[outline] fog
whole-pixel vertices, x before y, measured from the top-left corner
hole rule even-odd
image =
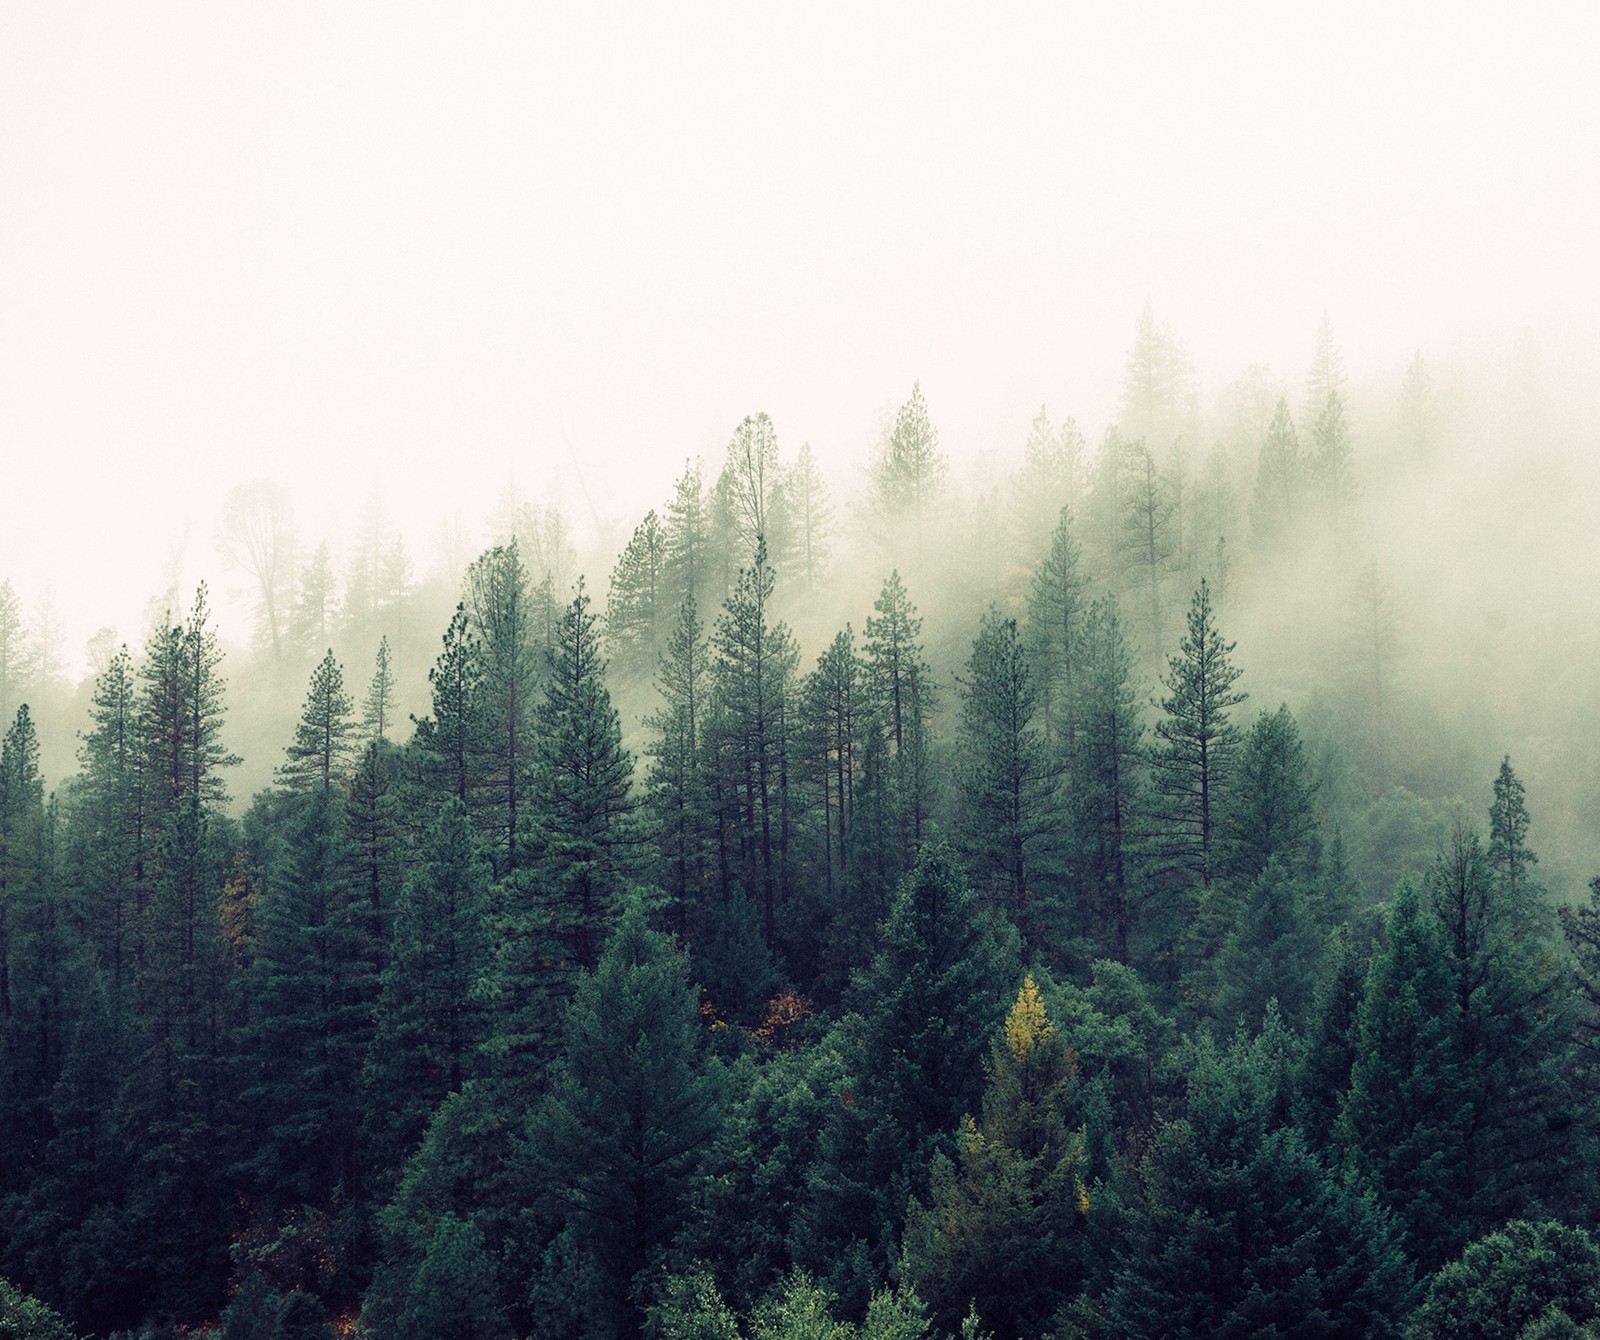
[[[1187,455],[1195,470],[1219,446],[1236,482],[1240,555],[1261,434],[1280,391],[1296,411],[1324,319],[1344,364],[1360,497],[1338,570],[1248,571],[1237,637],[1261,704],[1318,693],[1307,659],[1362,560],[1378,565],[1406,629],[1402,681],[1430,713],[1473,718],[1474,765],[1514,752],[1574,826],[1600,780],[1571,773],[1569,711],[1593,706],[1580,666],[1594,651],[1593,547],[1600,212],[1600,94],[1587,68],[1586,7],[1356,6],[1309,17],[1271,6],[1020,7],[998,17],[950,7],[822,7],[780,15],[715,4],[672,15],[631,7],[276,6],[259,12],[188,4],[95,9],[18,3],[0,19],[0,424],[7,503],[0,562],[34,634],[52,643],[64,695],[117,640],[137,647],[155,616],[208,579],[236,676],[257,633],[251,576],[225,554],[228,499],[267,480],[283,499],[304,559],[323,541],[344,585],[364,527],[398,532],[438,625],[416,631],[406,707],[422,711],[426,664],[467,563],[517,500],[560,512],[597,598],[631,529],[696,457],[712,483],[737,423],[759,410],[772,416],[786,461],[809,443],[836,505],[835,569],[822,605],[794,612],[808,666],[833,627],[864,620],[884,573],[858,500],[874,450],[914,382],[925,394],[968,529],[987,489],[1003,511],[1034,415],[1077,421],[1089,456],[1123,415],[1125,370],[1145,306],[1194,368]],[[953,673],[985,600],[1021,588],[971,559],[966,592],[912,591],[947,639],[941,670]],[[1419,352],[1431,379],[1428,454],[1399,459],[1401,380]],[[71,732],[46,743],[55,776],[71,765]],[[261,727],[255,784],[268,774],[276,724]]]

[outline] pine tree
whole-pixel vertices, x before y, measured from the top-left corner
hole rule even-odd
[[[930,420],[926,403],[917,382],[908,401],[900,407],[882,458],[875,464],[873,476],[874,502],[881,514],[890,519],[908,521],[914,535],[920,533],[923,522],[940,498],[948,469],[947,462],[938,449],[938,435]]]
[[[326,646],[332,638],[336,614],[335,581],[328,545],[322,541],[297,574],[291,622],[292,640],[296,649],[312,655],[316,646]]]
[[[279,781],[296,792],[318,790],[325,796],[347,784],[353,741],[353,703],[344,690],[342,667],[334,660],[331,647],[312,674],[307,696],[293,742],[286,748],[286,761],[278,770]]]
[[[527,794],[537,746],[532,730],[542,657],[533,595],[516,540],[483,554],[468,570],[464,603],[474,637],[474,653],[477,664],[477,717],[481,732],[477,740],[479,803],[473,818],[491,848],[499,874],[516,869],[529,859],[523,830],[527,825]]]
[[[928,754],[928,721],[938,704],[930,667],[923,658],[921,641],[922,620],[895,569],[885,583],[865,627],[864,649],[867,665],[867,681],[873,707],[887,733],[889,776],[902,867],[910,868],[922,843],[932,804]]]
[[[1314,421],[1327,405],[1331,396],[1343,396],[1347,379],[1344,371],[1342,358],[1335,343],[1328,314],[1325,310],[1320,320],[1313,358],[1306,374],[1302,423]]]
[[[1068,755],[1069,859],[1087,916],[1102,951],[1122,963],[1128,963],[1136,924],[1135,894],[1138,858],[1143,842],[1142,827],[1146,811],[1144,730],[1139,697],[1133,678],[1133,654],[1123,634],[1116,599],[1110,595],[1091,604],[1083,628],[1084,675],[1075,745]]]
[[[975,872],[1023,933],[1032,952],[1040,954],[1055,925],[1051,910],[1042,900],[1047,881],[1042,867],[1059,826],[1053,793],[1058,771],[1050,760],[1035,718],[1039,698],[1029,671],[1016,621],[992,609],[984,615],[972,652],[967,679],[962,686],[962,844]]]
[[[1077,505],[1082,488],[1084,441],[1075,421],[1068,418],[1058,430],[1053,428],[1043,404],[1032,424],[1024,447],[1022,465],[1012,484],[1012,513],[1016,530],[1016,561],[1024,565],[1035,562],[1038,551],[1050,542],[1050,534],[1064,511]]]
[[[677,626],[660,661],[657,680],[663,706],[643,723],[654,735],[648,751],[652,761],[647,778],[648,801],[659,842],[661,880],[680,937],[687,937],[692,910],[702,906],[709,892],[711,829],[704,743],[709,677],[709,648],[692,595],[680,609]]]
[[[1527,834],[1531,821],[1525,804],[1525,788],[1512,769],[1507,755],[1503,760],[1494,784],[1494,801],[1489,812],[1490,828],[1487,858],[1502,886],[1511,915],[1520,922],[1532,920],[1537,925],[1538,918],[1531,915],[1541,901],[1543,892],[1532,880],[1531,868],[1539,859],[1527,844]]]
[[[830,911],[835,909],[836,881],[842,883],[848,867],[852,815],[866,711],[863,688],[864,667],[855,650],[853,632],[848,626],[834,638],[802,685],[801,698],[808,752],[816,761],[822,799],[825,879]]]
[[[1274,711],[1261,713],[1243,737],[1226,804],[1220,810],[1217,832],[1217,872],[1244,887],[1258,878],[1274,858],[1281,862],[1284,876],[1303,879],[1315,872],[1321,853],[1313,788],[1298,726],[1286,704]]]
[[[797,652],[786,624],[771,622],[770,609],[776,574],[767,563],[765,547],[758,544],[754,566],[742,570],[717,626],[713,680],[721,726],[724,774],[728,791],[723,802],[737,811],[747,894],[760,900],[764,938],[769,948],[775,943],[777,906],[787,878],[787,797],[783,784],[788,764],[786,729]]]
[[[1393,1222],[1367,1195],[1337,1179],[1310,1150],[1290,1115],[1290,1079],[1294,1066],[1294,1038],[1271,1016],[1259,1036],[1237,1035],[1225,1050],[1203,1037],[1191,1055],[1184,1116],[1161,1127],[1123,1195],[1115,1280],[1102,1306],[1110,1333],[1149,1336],[1225,1335],[1303,1337],[1399,1337],[1413,1290],[1411,1271],[1400,1252]]]
[[[479,852],[464,806],[454,797],[446,801],[424,839],[419,862],[406,879],[394,917],[394,929],[374,1022],[374,1036],[362,1077],[365,1105],[363,1133],[371,1185],[378,1191],[393,1186],[406,1156],[416,1147],[436,1106],[475,1072],[479,1049],[488,1031],[484,1007],[473,991],[490,962],[490,868]]]
[[[666,536],[654,510],[649,511],[634,532],[613,569],[607,602],[605,626],[608,643],[622,663],[635,667],[647,666],[653,659],[666,632],[665,576]]]
[[[443,648],[428,677],[432,690],[432,717],[420,720],[415,719],[414,747],[422,754],[426,771],[436,794],[454,797],[471,809],[478,800],[481,742],[485,733],[481,663],[464,604],[459,603],[443,638]]]
[[[1043,725],[1048,737],[1069,753],[1074,748],[1084,656],[1082,641],[1087,605],[1084,579],[1080,569],[1081,550],[1073,534],[1072,510],[1064,505],[1051,538],[1048,554],[1035,570],[1029,598],[1028,644],[1039,694]]]
[[[0,580],[0,720],[12,719],[24,693],[33,679],[33,656],[26,639],[21,604],[9,579]]]
[[[668,505],[663,538],[662,578],[664,607],[678,610],[691,596],[698,602],[706,595],[713,575],[701,470],[697,462],[687,465],[675,485],[674,497]]]
[[[701,1155],[715,1137],[722,1108],[722,1075],[707,1054],[696,994],[688,981],[686,962],[665,937],[651,930],[636,903],[625,912],[592,974],[583,976],[566,1017],[565,1044],[549,1095],[529,1122],[529,1141],[540,1163],[542,1185],[574,1234],[579,1251],[594,1267],[587,1313],[593,1335],[633,1334],[640,1317],[630,1289],[637,1275],[669,1243],[681,1219]]]
[[[380,640],[375,660],[373,673],[362,708],[361,727],[380,743],[387,741],[388,731],[393,723],[395,706],[395,686],[388,638],[384,635]]]
[[[1034,1335],[1067,1303],[1084,1278],[1086,1248],[1082,1235],[1092,1207],[1085,1181],[1084,1132],[1069,1125],[1078,1107],[1078,1058],[1052,1023],[1035,982],[1029,976],[991,1047],[980,1122],[966,1116],[961,1128],[956,1161],[940,1156],[934,1161],[927,1204],[913,1203],[907,1219],[903,1268],[942,1326],[955,1330],[970,1307],[998,1337]]]
[[[1407,1228],[1407,1246],[1424,1269],[1430,1269],[1455,1254],[1472,1230],[1468,1204],[1472,1191],[1465,1174],[1472,1101],[1457,1029],[1453,1026],[1454,1004],[1447,951],[1437,921],[1409,882],[1400,884],[1390,907],[1385,947],[1372,961],[1358,1017],[1359,1044],[1337,1130],[1339,1144]]]
[[[1342,399],[1336,390],[1330,393],[1315,422],[1312,432],[1313,449],[1309,469],[1325,523],[1331,530],[1337,544],[1344,536],[1356,498],[1356,486],[1350,435]]]
[[[639,865],[641,836],[634,821],[636,805],[631,793],[632,759],[622,746],[620,722],[606,687],[597,624],[580,581],[576,596],[563,612],[553,655],[547,661],[544,696],[537,709],[535,824],[540,844],[539,866],[550,916],[573,964],[592,968],[625,883]]]
[[[1307,469],[1286,399],[1281,399],[1260,451],[1256,483],[1250,510],[1252,537],[1259,551],[1268,556],[1277,555],[1298,538],[1304,507]]]
[[[791,525],[795,567],[803,578],[806,591],[813,594],[822,583],[831,551],[830,535],[833,515],[826,484],[809,443],[804,443],[784,475],[783,490]]]
[[[1208,584],[1203,578],[1190,606],[1187,632],[1163,682],[1170,693],[1160,704],[1163,714],[1154,727],[1158,743],[1151,758],[1159,799],[1159,815],[1174,863],[1203,886],[1210,887],[1217,860],[1213,851],[1231,769],[1239,748],[1240,732],[1230,719],[1230,709],[1245,701],[1246,695],[1233,687],[1241,672],[1229,660],[1235,644],[1221,640],[1213,617]]]

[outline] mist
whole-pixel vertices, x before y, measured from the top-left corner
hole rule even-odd
[[[1294,1276],[1380,1300],[1342,1335],[1425,1331],[1448,1261],[1537,1214],[1594,1223],[1600,1146],[1600,90],[1586,6],[627,7],[33,4],[0,12],[0,1098],[26,1156],[0,1169],[0,1269],[84,1330],[210,1326],[300,1300],[323,1326],[430,1335],[449,1279],[480,1278],[478,1335],[672,1334],[673,1307],[722,1308],[719,1335],[800,1299],[818,1316],[911,1318],[948,1334],[1138,1334],[1139,1292],[1166,1235],[1141,1178],[1183,1123],[1246,1107],[1267,1123],[1245,1142],[1313,1167],[1339,1223],[1263,1235],[1327,1244],[1362,1223],[1372,1256]],[[623,1249],[584,1200],[607,1125],[583,1048],[602,1047],[608,1001],[643,1041],[629,1055],[674,1057],[693,1158]],[[1451,879],[1484,931],[1438,974],[1460,971],[1438,1165],[1467,1170],[1446,1189],[1416,1185],[1375,1111],[1398,1087],[1380,1064],[1455,1005],[1386,1024],[1413,945],[1444,962]],[[976,1294],[958,1271],[1009,1239],[956,1207],[1028,1128],[1015,1238],[1066,1285]],[[409,996],[435,941],[457,937],[431,1007]],[[1186,695],[1206,679],[1218,717],[1184,739]],[[931,996],[904,995],[929,961],[956,965]],[[72,1133],[98,1122],[99,1153],[78,1159]]]

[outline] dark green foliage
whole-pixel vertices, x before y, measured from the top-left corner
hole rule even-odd
[[[666,535],[653,509],[635,529],[612,573],[606,609],[606,635],[615,655],[627,666],[638,668],[649,666],[667,633],[670,607],[666,602]]]
[[[1418,1340],[1513,1340],[1554,1308],[1571,1324],[1584,1325],[1600,1314],[1600,1247],[1586,1230],[1550,1221],[1515,1220],[1471,1244],[1435,1274],[1420,1305],[1411,1333]]]
[[[1045,869],[1059,824],[1053,789],[1058,776],[1035,718],[1039,701],[1016,622],[991,609],[983,618],[962,689],[961,844],[982,890],[1013,919],[1034,955],[1046,952],[1048,932],[1057,929],[1060,908],[1049,906]]]
[[[480,1231],[448,1213],[440,1219],[426,1253],[406,1295],[394,1334],[407,1340],[500,1340],[511,1335],[510,1329],[494,1304],[491,1271]]]
[[[1169,858],[1188,878],[1209,887],[1217,861],[1213,852],[1219,819],[1225,805],[1230,773],[1240,746],[1240,733],[1229,712],[1247,697],[1233,688],[1241,672],[1229,660],[1235,644],[1222,640],[1215,623],[1208,583],[1202,578],[1189,610],[1187,632],[1163,682],[1169,694],[1160,704],[1163,714],[1153,729],[1158,740],[1151,758],[1158,797],[1158,811]]]
[[[452,796],[426,834],[418,863],[406,880],[394,918],[393,935],[374,1021],[374,1037],[362,1073],[366,1110],[364,1130],[372,1186],[392,1187],[405,1157],[414,1149],[437,1105],[471,1076],[488,1029],[484,1011],[473,990],[490,962],[490,869],[479,851],[463,805]]]
[[[1029,596],[1027,638],[1045,733],[1069,752],[1075,744],[1081,682],[1085,666],[1084,623],[1089,610],[1081,567],[1081,550],[1074,536],[1071,509],[1064,506],[1050,541],[1049,552],[1035,570]]]
[[[688,983],[685,960],[663,935],[652,931],[636,903],[625,912],[592,974],[582,977],[566,1018],[565,1043],[547,1099],[530,1118],[528,1136],[546,1198],[571,1229],[579,1256],[594,1267],[586,1282],[587,1310],[593,1335],[631,1334],[639,1319],[630,1293],[635,1276],[669,1244],[682,1222],[694,1175],[721,1122],[723,1080],[718,1066],[708,1056],[695,993]]]
[[[479,781],[481,748],[485,732],[481,663],[465,605],[459,603],[443,638],[443,648],[428,677],[432,690],[432,717],[415,721],[414,747],[423,758],[426,778],[435,794],[451,795],[468,807],[475,805]]]
[[[1217,872],[1245,886],[1258,878],[1275,858],[1289,877],[1305,878],[1314,872],[1320,854],[1313,788],[1309,780],[1307,760],[1296,721],[1286,705],[1258,717],[1244,737],[1231,778],[1232,787],[1219,818]]]
[[[297,1288],[282,1293],[259,1275],[251,1275],[244,1280],[223,1314],[220,1340],[332,1340],[333,1330],[318,1299],[313,1295]]]
[[[1139,697],[1133,678],[1133,654],[1123,633],[1115,598],[1108,597],[1092,603],[1083,627],[1084,671],[1073,746],[1068,754],[1067,807],[1072,819],[1069,858],[1084,915],[1090,919],[1090,933],[1100,951],[1122,962],[1128,962],[1137,924],[1136,883],[1147,809],[1143,736]]]
[[[922,621],[896,570],[890,575],[874,605],[874,615],[866,620],[863,650],[867,665],[867,682],[872,703],[887,735],[887,765],[884,773],[886,816],[898,841],[900,868],[910,868],[921,845],[931,805],[928,747],[928,722],[937,705],[931,670],[923,658],[921,639]]]
[[[657,684],[662,700],[661,708],[643,723],[653,736],[647,752],[652,760],[647,779],[648,805],[657,835],[658,877],[679,935],[687,936],[691,924],[701,926],[711,889],[714,830],[710,802],[705,745],[709,690],[709,649],[693,596],[685,599],[657,671]]]
[[[1223,939],[1210,978],[1213,983],[1211,1006],[1215,1018],[1226,1027],[1243,1021],[1252,1028],[1261,1019],[1269,1001],[1276,1000],[1283,1017],[1291,1027],[1301,1028],[1309,1013],[1318,984],[1322,980],[1327,933],[1315,914],[1316,886],[1310,881],[1294,878],[1279,857],[1273,857],[1232,908],[1232,926]]]
[[[536,747],[533,725],[543,647],[537,603],[515,539],[507,546],[493,548],[473,563],[466,574],[464,607],[473,636],[472,648],[476,666],[475,718],[479,731],[473,743],[477,754],[475,823],[488,842],[498,873],[514,870],[527,863],[528,794]]]
[[[1358,1017],[1359,1045],[1345,1105],[1338,1122],[1338,1142],[1406,1226],[1411,1253],[1427,1268],[1448,1259],[1464,1241],[1470,1221],[1466,1207],[1473,1190],[1465,1180],[1465,1151],[1474,1116],[1459,1036],[1453,1028],[1454,998],[1446,949],[1438,924],[1409,883],[1402,883],[1393,898],[1384,946],[1372,960]]]
[[[346,782],[353,745],[353,703],[343,688],[342,667],[334,660],[331,648],[313,672],[301,718],[296,728],[295,738],[286,750],[286,760],[278,772],[279,780],[290,789],[303,792],[315,788],[326,794]]]
[[[953,1330],[970,1307],[1001,1339],[1034,1334],[1070,1299],[1084,1276],[1084,1230],[1090,1211],[1083,1131],[1069,1125],[1080,1115],[1077,1056],[1047,1016],[1036,984],[1028,978],[991,1049],[981,1122],[968,1117],[962,1125],[955,1161],[941,1154],[934,1159],[926,1205],[914,1202],[907,1217],[903,1268],[941,1325]]]
[[[1390,1219],[1368,1196],[1341,1181],[1311,1152],[1289,1114],[1295,1042],[1271,1016],[1259,1037],[1237,1036],[1225,1050],[1204,1039],[1193,1049],[1185,1113],[1159,1129],[1148,1153],[1122,1192],[1116,1276],[1104,1305],[1111,1333],[1143,1336],[1350,1337],[1398,1336],[1411,1291],[1411,1275]]]
[[[775,916],[781,894],[787,893],[789,812],[789,723],[797,650],[785,624],[772,624],[770,608],[777,574],[767,563],[765,544],[759,544],[753,566],[742,569],[716,628],[714,682],[720,811],[739,837],[719,836],[726,852],[721,859],[738,869],[743,890],[761,907],[763,935],[769,947],[775,944]],[[738,853],[728,850],[736,840]]]
[[[880,932],[877,954],[852,987],[853,1013],[841,1023],[835,1039],[849,1075],[822,1135],[821,1157],[813,1171],[813,1195],[797,1228],[796,1255],[801,1265],[827,1275],[856,1306],[865,1306],[871,1270],[882,1271],[897,1253],[899,1226],[911,1194],[922,1194],[929,1160],[938,1149],[951,1150],[959,1119],[980,1106],[984,1057],[1018,977],[1013,945],[997,930],[945,847],[930,843],[900,885]]]
[[[577,595],[562,612],[546,673],[545,693],[537,712],[535,823],[539,848],[538,872],[546,915],[569,963],[591,968],[616,912],[617,899],[642,860],[641,835],[634,821],[636,805],[631,793],[632,759],[622,746],[620,722],[606,687],[596,619],[580,583]]]

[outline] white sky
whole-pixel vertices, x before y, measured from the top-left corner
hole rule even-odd
[[[510,480],[526,495],[630,521],[665,499],[686,455],[716,456],[745,413],[771,412],[786,452],[808,439],[840,487],[861,462],[878,416],[920,379],[947,451],[1017,451],[1039,402],[1078,418],[1093,442],[1114,410],[1123,361],[1147,297],[1214,385],[1267,361],[1298,385],[1324,308],[1354,375],[1536,328],[1591,353],[1600,327],[1600,9],[1593,4],[1345,4],[751,5],[7,2],[0,20],[0,567],[31,605],[51,583],[75,656],[93,627],[112,622],[136,640],[140,611],[184,538],[182,580],[227,585],[211,530],[229,486],[260,475],[293,485],[306,537],[336,540],[377,485],[424,566],[438,522],[455,510],[474,523]]]

